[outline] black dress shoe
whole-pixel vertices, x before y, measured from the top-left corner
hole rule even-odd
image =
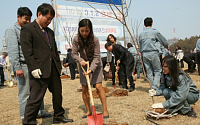
[[[103,119],[108,119],[109,118],[109,114],[108,116],[103,116]]]
[[[87,118],[88,115],[85,115],[83,116],[81,117],[83,118]],[[91,113],[89,115],[92,115],[92,111]]]
[[[130,92],[134,91],[135,89],[135,85],[131,85],[133,86],[130,86],[129,91]]]
[[[73,119],[59,118],[54,118],[53,120],[53,124],[66,123],[70,122],[74,122]]]
[[[37,118],[44,118],[51,117],[53,115],[46,113],[42,114],[38,114]]]

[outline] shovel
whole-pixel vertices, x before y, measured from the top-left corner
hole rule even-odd
[[[90,82],[89,75],[86,75],[86,78],[88,86],[89,93],[92,105],[92,109],[93,113],[92,115],[88,115],[87,117],[88,125],[103,125],[103,114],[102,113],[100,114],[96,114],[95,108],[94,105],[93,95],[92,94]],[[87,62],[87,73],[89,70],[89,62]],[[81,65],[81,67],[84,72],[85,73],[86,73],[83,67]]]
[[[118,74],[118,70],[116,70],[115,75],[115,80],[114,89],[116,89],[116,83]],[[117,63],[117,68],[119,65],[119,63]]]

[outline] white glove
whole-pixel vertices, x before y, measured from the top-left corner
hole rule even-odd
[[[40,69],[36,69],[32,71],[31,74],[32,74],[34,78],[40,78],[40,74],[41,76],[42,74]]]
[[[152,90],[149,90],[149,96],[153,96],[156,95],[156,91],[154,89],[150,89]]]
[[[164,108],[162,104],[163,103],[155,103],[150,107],[155,108]]]

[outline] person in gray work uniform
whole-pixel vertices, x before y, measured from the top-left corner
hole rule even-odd
[[[5,38],[7,46],[9,59],[13,68],[15,74],[17,79],[18,89],[19,89],[18,94],[19,107],[21,119],[23,120],[24,118],[25,107],[30,94],[29,78],[28,73],[28,69],[25,61],[24,56],[21,49],[20,40],[20,31],[22,26],[28,23],[30,23],[31,19],[32,13],[29,8],[25,7],[19,7],[17,13],[17,17],[18,21],[11,27],[6,30],[5,34]],[[51,116],[51,114],[47,114],[43,111],[44,107],[44,102],[43,102],[38,113],[38,118],[42,117],[42,118]]]
[[[178,63],[175,57],[173,56],[166,56],[163,60],[162,66],[163,70],[163,74],[162,72],[160,87],[156,90],[153,89],[149,90],[149,95],[151,96],[158,95],[164,95],[164,97],[166,100],[166,102],[162,103],[156,103],[152,105],[152,108],[164,108],[168,110],[169,110],[169,112],[173,111],[174,109],[178,109],[179,106],[180,108],[181,109],[177,112],[183,115],[187,115],[189,117],[193,117],[193,118],[197,117],[197,113],[194,110],[190,105],[191,104],[193,104],[197,102],[199,98],[199,91],[194,83],[188,74],[183,71],[179,69]]]
[[[142,56],[142,57],[146,71],[147,77],[150,81],[153,89],[157,89],[160,81],[161,73],[161,65],[159,57],[159,50],[157,47],[156,42],[160,42],[160,44],[164,46],[166,48],[168,47],[168,43],[166,39],[162,36],[160,32],[153,28],[152,27],[153,22],[152,18],[148,17],[144,20],[144,24],[146,28],[139,36],[139,43],[140,47],[139,51],[141,52]]]

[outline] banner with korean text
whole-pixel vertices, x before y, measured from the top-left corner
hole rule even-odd
[[[93,25],[93,29],[94,35],[98,37],[99,39],[99,41],[106,41],[108,35],[111,34],[112,34],[117,37],[123,37],[123,27],[121,23],[117,20],[104,15],[105,14],[109,15],[110,16],[114,16],[114,14],[108,10],[101,9],[97,9],[102,13],[100,13],[96,11],[92,8],[79,7],[71,6],[57,5],[57,19],[58,29],[59,49],[63,55],[67,53],[67,49],[71,47],[71,43],[73,38],[78,32],[78,24],[80,20],[86,18],[90,19]],[[120,18],[121,18],[120,12],[116,11],[115,10],[115,14]],[[101,51],[105,51],[104,49],[101,48]]]

